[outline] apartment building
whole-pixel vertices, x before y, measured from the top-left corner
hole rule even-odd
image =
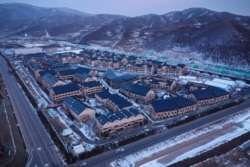
[[[82,95],[81,90],[80,92],[80,88],[77,84],[73,83],[71,83],[69,84],[60,86],[52,87],[52,88],[49,93],[51,99],[55,102],[56,102],[56,103],[61,101],[68,97],[73,96],[78,96]]]
[[[101,83],[98,81],[90,81],[88,82],[84,82],[80,84],[81,88],[82,94],[86,96],[89,95],[97,93],[102,91],[102,87],[103,88]]]
[[[132,83],[127,83],[123,85],[122,85],[120,89],[120,92],[126,96],[126,97],[135,99],[140,102],[147,104],[148,103],[152,100],[155,99],[155,92],[148,87],[149,86],[143,85]]]
[[[41,79],[41,82],[43,86],[46,90],[51,91],[49,90],[53,87],[64,85],[68,84],[64,82],[55,77],[49,73],[47,73],[43,75]]]
[[[67,97],[63,102],[63,106],[65,109],[67,111],[76,119],[81,122],[85,122],[91,119],[94,119],[95,117],[95,110],[92,109],[87,106],[80,101],[75,98],[71,97]]]
[[[192,92],[192,93],[188,95],[188,97],[197,103],[197,107],[204,107],[210,105],[212,105],[216,103],[222,102],[230,98],[230,93],[222,89],[215,87],[207,87],[209,88],[199,89]]]
[[[180,96],[176,97],[175,97],[167,99],[158,100],[152,101],[150,105],[149,106],[149,110],[152,118],[159,120],[174,117],[179,116],[192,111],[196,110],[196,106],[195,102]]]
[[[96,93],[95,96],[98,102],[99,101],[101,103],[107,108],[111,111],[116,112],[114,111],[119,111],[124,109],[128,109],[132,107],[132,103],[131,103],[122,97],[116,94],[111,94],[107,91],[101,91],[103,92]]]
[[[120,132],[133,128],[139,127],[142,125],[143,125],[145,118],[139,111],[133,108],[129,108],[131,109],[118,111],[111,113],[106,114],[108,115],[101,115],[97,117],[97,126],[99,129],[102,136],[113,136]]]

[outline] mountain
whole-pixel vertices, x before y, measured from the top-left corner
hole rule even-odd
[[[70,41],[70,42],[93,45],[94,44],[120,50],[143,54],[151,51],[160,53],[177,48],[181,48],[188,52],[193,52],[200,53],[203,59],[212,61],[216,63],[221,63],[233,66],[248,68],[250,67],[250,16],[240,16],[225,12],[217,12],[202,8],[192,8],[181,11],[176,11],[160,15],[151,14],[135,17],[129,17],[117,15],[89,14],[65,8],[44,8],[23,4],[12,3],[10,4],[1,4],[0,7],[0,36],[23,36],[26,34],[33,37],[47,37]]]
[[[53,37],[64,36],[69,36],[69,38],[80,32],[84,35],[84,32],[89,32],[95,29],[116,19],[124,18],[126,16],[112,15],[107,15],[101,14],[95,15],[89,14],[74,10],[66,8],[50,8],[36,7],[31,5],[19,3],[9,3],[5,4],[0,4],[0,22],[3,23],[0,29],[0,36],[23,36],[26,34],[30,36],[40,37],[42,36],[49,35]]]
[[[138,52],[148,51],[152,50],[158,52],[163,52],[166,50],[172,49],[175,47],[181,47],[189,50],[190,51],[197,51],[203,53],[204,58],[209,59],[218,63],[223,63],[234,66],[235,65],[245,66],[249,67],[250,63],[250,17],[236,15],[224,12],[217,12],[201,8],[192,8],[182,11],[171,12],[163,15],[153,15],[153,14],[136,17],[119,19],[104,25],[91,33],[89,33],[81,38],[81,43],[104,45],[110,47],[127,51]]]

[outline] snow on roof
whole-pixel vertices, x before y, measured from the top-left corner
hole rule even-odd
[[[218,87],[224,89],[228,89],[231,87],[229,85],[217,82],[210,81],[206,81],[205,84],[208,85]]]
[[[48,108],[48,112],[50,116],[54,118],[54,117],[58,117],[59,115],[54,109],[50,108],[49,110]]]
[[[67,136],[71,134],[72,134],[72,130],[68,128],[66,130],[65,128],[62,132],[62,136]]]
[[[83,148],[82,144],[77,145],[73,146],[73,151],[74,149],[75,154],[79,154],[84,152],[84,146]]]
[[[224,79],[215,78],[211,81],[215,82],[228,85],[230,86],[234,86],[236,83],[233,81],[228,80]]]

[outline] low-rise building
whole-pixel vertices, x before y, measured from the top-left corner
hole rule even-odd
[[[209,87],[204,89],[200,89],[193,91],[189,96],[188,94],[188,98],[192,99],[193,101],[197,102],[197,107],[202,107],[215,104],[226,100],[230,98],[229,92],[226,91],[222,89],[215,87]]]
[[[42,76],[41,81],[44,88],[49,91],[52,87],[60,86],[62,85],[66,85],[66,83],[60,80],[49,73],[46,73],[46,74]]]
[[[63,102],[63,106],[66,110],[67,111],[79,121],[81,122],[85,122],[91,119],[94,119],[95,117],[95,110],[92,109],[87,106],[78,100],[72,97],[67,97]]]
[[[50,94],[50,98],[55,102],[56,102],[56,103],[61,101],[68,97],[73,96],[80,96],[81,94],[80,88],[77,84],[73,83],[71,83],[69,84],[60,86],[52,87],[52,88],[49,93]]]
[[[102,91],[104,92],[100,92],[96,94],[95,95],[96,99],[101,103],[107,108],[112,111],[119,111],[124,109],[128,109],[132,107],[132,103],[131,103],[122,97],[116,94],[111,94],[107,91]]]
[[[157,120],[173,117],[175,117],[196,110],[196,106],[195,102],[192,101],[183,97],[178,96],[178,97],[169,98],[169,99],[158,100],[152,101],[150,105],[149,106],[149,110],[152,117]]]
[[[175,88],[176,84],[176,81],[171,79],[159,79],[151,78],[146,81],[147,82],[147,86],[148,84],[151,88],[160,89],[165,89],[169,91],[171,91]]]
[[[105,115],[101,115],[97,117],[97,126],[100,130],[101,134],[104,136],[112,136],[118,133],[128,129],[139,127],[142,125],[143,125],[145,118],[139,111],[133,108],[129,108],[131,109],[118,111]]]
[[[123,85],[122,85],[120,89],[120,92],[126,96],[126,97],[135,99],[141,102],[146,103],[150,102],[151,100],[155,99],[155,92],[148,87],[149,86],[142,85],[131,83],[127,83]]]
[[[89,95],[94,94],[102,91],[102,87],[103,88],[101,83],[98,81],[91,81],[87,82],[84,82],[80,84],[82,93],[84,93],[82,94],[86,96]]]
[[[87,73],[77,73],[73,76],[73,80],[76,82],[80,82],[78,83],[84,82],[95,81],[98,79],[96,77],[91,75]]]
[[[69,69],[65,70],[62,70],[57,72],[57,77],[62,80],[74,79],[73,78],[76,73],[77,73],[77,69]]]

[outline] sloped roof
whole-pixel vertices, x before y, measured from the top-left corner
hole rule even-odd
[[[67,97],[63,102],[64,105],[72,111],[78,115],[82,113],[84,110],[88,108],[87,106],[78,100],[72,97]]]
[[[203,100],[210,99],[214,98],[214,96],[211,92],[206,90],[207,89],[197,89],[199,90],[194,90],[192,93],[195,97],[197,100]]]
[[[107,91],[104,91],[96,93],[96,95],[103,99],[106,99],[110,96],[112,95]]]
[[[84,87],[90,88],[93,87],[101,86],[101,83],[98,81],[90,81],[88,82],[84,82],[80,84]]]
[[[221,89],[217,87],[208,87],[207,90],[211,92],[215,97],[219,97],[222,96],[229,94],[229,92],[228,92],[223,89]]]
[[[49,68],[52,70],[53,70],[61,68],[69,68],[70,66],[70,64],[66,63],[57,63],[59,64],[55,64]]]
[[[46,74],[48,73],[52,75],[56,75],[56,74],[55,70],[43,70],[45,71],[40,71],[39,74],[41,77]]]
[[[169,99],[165,99],[161,100],[155,100],[151,102],[152,107],[153,107],[155,112],[160,112],[169,111],[173,110],[178,109],[177,105],[175,104],[173,100]]]
[[[109,113],[105,115],[101,114],[101,115],[97,117],[97,120],[103,125],[104,125],[109,122],[119,121],[125,118],[129,118],[133,116],[136,116],[140,114],[138,110],[131,108],[128,110],[123,110],[110,113]]]
[[[181,96],[176,96],[178,97],[171,98],[174,102],[178,108],[182,108],[193,105],[196,103],[194,102],[193,101],[188,99]]]
[[[73,83],[70,83],[70,84],[59,86],[58,86],[52,88],[53,91],[56,95],[59,94],[70,92],[79,90],[80,88],[77,84]]]
[[[127,107],[132,106],[132,103],[128,101],[122,97],[116,94],[111,94],[107,91],[103,91],[96,94],[96,95],[103,99],[108,99],[118,106],[121,109]]]
[[[52,86],[59,81],[59,79],[48,73],[47,73],[43,75],[42,78],[45,82],[51,86]]]
[[[78,72],[74,75],[77,77],[82,79],[91,78],[92,76],[86,73],[80,73]]]
[[[228,92],[223,89],[216,87],[213,86],[209,87],[205,89],[200,90],[196,90],[192,92],[194,96],[195,96],[197,100],[202,100],[214,98],[222,96],[229,94]]]
[[[123,108],[127,107],[132,106],[132,103],[128,101],[120,96],[116,94],[114,94],[108,98],[120,108],[122,109]]]
[[[127,83],[121,86],[121,88],[125,90],[133,93],[136,94],[144,96],[150,91],[150,88],[148,86],[142,85],[131,83]]]
[[[160,112],[169,111],[182,108],[196,104],[194,102],[186,98],[179,96],[171,98],[167,99],[157,100],[151,102],[152,107],[154,108],[155,112]]]
[[[77,69],[66,69],[68,70],[64,70],[58,71],[58,72],[60,76],[71,75],[75,74],[77,71]]]
[[[77,73],[82,73],[89,74],[91,70],[92,69],[88,69],[83,67],[77,67],[76,71],[77,69]]]

